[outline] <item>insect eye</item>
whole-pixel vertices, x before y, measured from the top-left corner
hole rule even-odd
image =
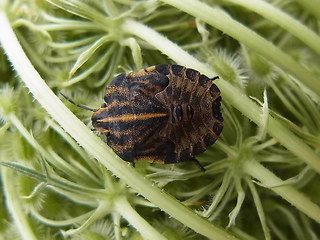
[[[183,112],[181,104],[180,106],[179,104],[176,108],[176,114],[178,121],[181,121],[183,118]]]
[[[193,117],[194,111],[191,105],[189,103],[187,106],[187,117],[188,119],[192,119]]]

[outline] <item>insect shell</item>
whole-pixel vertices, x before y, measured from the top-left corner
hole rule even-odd
[[[203,171],[203,168],[194,157],[203,152],[216,141],[223,128],[223,119],[221,114],[220,105],[221,98],[219,89],[212,81],[218,77],[211,79],[195,70],[176,65],[155,65],[135,73],[123,73],[114,78],[107,87],[104,99],[104,104],[98,110],[93,110],[92,123],[93,127],[105,135],[107,143],[119,157],[126,161],[134,163],[141,160],[167,164],[188,161],[195,161]]]

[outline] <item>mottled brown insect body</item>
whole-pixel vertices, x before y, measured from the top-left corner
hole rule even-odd
[[[137,73],[121,74],[114,78],[107,88],[104,99],[105,103],[92,115],[92,125],[106,136],[106,142],[123,160],[131,162],[146,160],[150,162],[166,163],[176,163],[191,160],[215,142],[223,128],[220,106],[221,97],[218,87],[209,78],[194,70],[177,65],[157,65],[140,71]]]

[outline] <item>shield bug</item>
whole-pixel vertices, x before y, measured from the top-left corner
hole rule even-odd
[[[176,65],[165,64],[153,66],[134,73],[123,73],[114,78],[107,87],[102,106],[98,109],[92,109],[75,103],[67,98],[71,102],[80,107],[93,111],[92,126],[104,135],[107,143],[119,157],[126,161],[134,163],[141,160],[166,164],[193,161],[197,163],[202,170],[205,170],[194,157],[203,152],[216,141],[223,128],[223,120],[220,108],[221,101],[220,90],[213,82],[218,76],[211,79],[195,70]]]

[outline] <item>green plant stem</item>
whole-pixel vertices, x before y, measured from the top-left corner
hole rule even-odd
[[[66,132],[50,118],[49,117],[46,119],[46,123],[54,130],[68,142],[72,147],[83,159],[87,159],[88,157],[86,153]],[[93,164],[91,164],[90,166],[96,173],[99,170],[97,166]]]
[[[162,1],[175,7],[203,21],[227,34],[252,49],[256,51],[267,59],[273,62],[278,66],[279,66],[286,72],[290,73],[299,80],[319,97],[320,95],[320,80],[312,74],[304,67],[299,64],[290,56],[262,37],[239,22],[231,18],[227,13],[220,9],[212,7],[204,3],[197,0],[186,0],[182,1],[178,0],[162,0]]]
[[[244,161],[243,168],[244,172],[245,172],[254,178],[260,181],[263,185],[268,186],[280,186],[272,188],[272,191],[276,192],[280,196],[290,203],[303,212],[311,218],[320,223],[320,207],[314,203],[310,201],[310,199],[306,196],[291,186],[286,185],[281,187],[282,180],[276,176],[270,171],[264,167],[258,162],[254,160]]]
[[[279,204],[276,204],[276,210],[277,210],[279,215],[283,215],[285,218],[285,220],[288,224],[293,230],[294,235],[295,233],[296,239],[305,239],[305,235],[301,225],[301,223],[298,219],[295,213],[289,210],[291,209],[289,209]]]
[[[105,15],[91,6],[83,2],[75,0],[70,0],[66,1],[60,0],[47,0],[47,1],[56,6],[83,18],[88,19],[100,25],[110,27],[111,21],[109,22]]]
[[[295,36],[319,54],[320,54],[320,37],[314,32],[308,28],[299,21],[295,19],[280,9],[267,2],[259,0],[226,0],[227,2],[231,2],[238,5],[242,6],[248,9],[261,15],[267,19],[279,25]]]
[[[65,106],[46,84],[32,65],[22,49],[12,30],[5,14],[0,11],[0,22],[2,34],[0,34],[0,42],[8,57],[20,77],[34,97],[51,116],[90,154],[94,157],[109,170],[122,179],[127,184],[149,200],[161,209],[188,227],[201,234],[211,239],[237,239],[227,231],[214,225],[198,215],[193,211],[185,206],[137,172],[131,165],[124,162],[113,152],[107,146],[101,139],[94,134],[77,118]]]
[[[144,239],[161,240],[166,240],[167,238],[163,236],[143,218],[134,210],[125,197],[119,197],[114,201],[115,209],[117,212],[129,222],[129,224],[139,231]]]
[[[119,11],[115,4],[113,0],[108,0],[104,2],[105,6],[105,9],[111,17],[114,17],[119,15]]]
[[[320,1],[318,0],[298,0],[298,2],[301,2],[299,3],[318,18],[319,21],[320,18],[320,10],[319,5],[320,7]]]
[[[90,218],[91,215],[94,214],[95,210],[90,211],[79,216],[72,218],[71,218],[64,220],[55,220],[49,219],[41,215],[36,209],[32,208],[31,207],[30,212],[34,218],[46,225],[57,227],[62,226],[67,226],[72,225],[79,224],[85,221],[86,221],[86,219]]]
[[[114,236],[115,236],[114,240],[121,240],[122,238],[121,230],[120,225],[121,215],[115,212],[114,213],[113,211],[112,216],[114,227],[114,234],[115,232]]]
[[[245,178],[245,180],[247,183],[251,192],[253,198],[258,214],[261,224],[264,234],[266,240],[270,240],[271,239],[270,232],[269,228],[266,222],[266,219],[262,204],[257,190],[253,183],[252,183],[251,179],[247,178]]]
[[[57,154],[55,154],[53,150],[47,149],[47,150],[42,147],[27,130],[22,124],[20,120],[13,114],[9,114],[8,118],[24,138],[27,140],[29,144],[35,148],[46,160],[52,164],[57,168],[63,172],[67,173],[72,177],[80,182],[85,183],[91,182],[92,181],[91,177],[83,175],[85,174],[78,169],[78,171],[75,170],[74,166],[72,166],[59,157]]]
[[[15,223],[22,239],[30,240],[34,240],[38,239],[32,229],[30,223],[26,214],[23,208],[23,204],[21,201],[20,197],[17,192],[17,188],[13,179],[16,179],[14,170],[7,168],[1,168],[1,173],[4,193],[6,200],[6,205]]]
[[[222,98],[227,102],[237,109],[260,127],[266,127],[268,133],[279,141],[284,146],[297,156],[299,157],[313,168],[320,174],[320,157],[306,144],[298,137],[292,133],[289,129],[284,126],[269,115],[267,121],[267,126],[264,126],[261,120],[262,110],[257,104],[250,99],[241,91],[226,81],[222,79],[216,81],[216,83],[219,87],[222,93]],[[126,20],[122,26],[123,30],[139,37],[146,41],[164,54],[168,56],[176,62],[187,67],[191,67],[209,76],[215,76],[214,72],[206,65],[200,62],[169,40],[146,26],[132,20]]]
[[[101,201],[100,200],[99,205],[95,210],[90,216],[91,217],[87,218],[85,222],[79,227],[74,229],[70,229],[66,231],[62,231],[62,233],[65,238],[72,235],[81,233],[84,230],[93,223],[100,219],[109,214],[112,208],[112,202],[108,200],[109,201]]]

